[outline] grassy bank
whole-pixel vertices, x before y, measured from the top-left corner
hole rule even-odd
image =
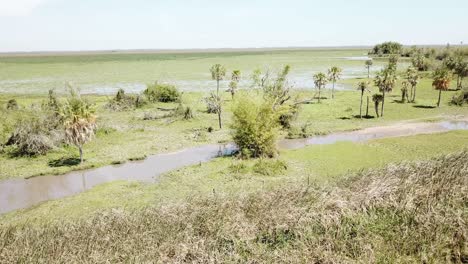
[[[38,262],[45,261],[49,263],[68,262],[155,262],[164,263],[201,262],[205,263],[234,262],[267,263],[277,262],[298,263],[310,262],[333,263],[363,262],[368,263],[427,263],[464,262],[468,257],[467,228],[467,207],[466,200],[468,173],[467,169],[468,153],[461,153],[424,162],[394,166],[341,177],[341,181],[318,187],[302,182],[283,185],[270,191],[262,190],[250,194],[233,197],[225,196],[221,193],[215,193],[209,197],[193,197],[178,203],[166,203],[145,208],[137,211],[111,210],[74,223],[51,223],[40,226],[18,226],[2,225],[0,229],[0,262]]]
[[[468,131],[454,131],[446,133],[374,140],[364,143],[343,142],[331,145],[317,145],[295,150],[282,152],[279,160],[241,160],[230,158],[219,158],[210,162],[177,170],[166,174],[160,177],[157,184],[145,184],[134,182],[115,182],[98,186],[90,190],[72,197],[46,202],[30,208],[9,213],[0,217],[0,223],[31,224],[41,224],[49,222],[55,222],[74,221],[78,219],[87,218],[97,212],[112,208],[122,208],[128,210],[135,210],[153,204],[162,204],[181,201],[189,197],[203,197],[210,196],[214,193],[227,196],[235,196],[251,193],[260,190],[267,190],[290,184],[303,184],[308,182],[319,185],[340,181],[343,174],[371,168],[381,168],[390,163],[424,160],[441,155],[463,150],[468,147]]]

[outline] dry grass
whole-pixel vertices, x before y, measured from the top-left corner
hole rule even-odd
[[[51,223],[41,226],[0,226],[0,263],[32,262],[53,263],[116,263],[120,262],[199,263],[373,263],[467,263],[468,256],[468,151],[424,162],[391,166],[383,170],[362,172],[348,177],[337,185],[323,187],[309,186],[286,186],[278,190],[231,198],[221,197],[214,193],[211,199],[192,198],[183,203],[171,204],[132,212],[116,210],[104,212],[88,220],[71,224]]]

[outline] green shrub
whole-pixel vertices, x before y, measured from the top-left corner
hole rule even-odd
[[[174,111],[174,115],[176,116],[180,116],[184,119],[189,120],[187,119],[191,119],[194,117],[192,109],[190,106],[185,106],[184,104],[180,103]]]
[[[255,173],[267,176],[279,175],[283,173],[283,172],[287,170],[287,165],[284,161],[275,159],[260,159],[254,164],[253,169]]]
[[[123,89],[119,89],[115,97],[110,100],[109,101],[106,105],[106,109],[107,108],[114,111],[120,111],[131,110],[137,108],[142,107],[145,103],[144,99],[139,95],[135,96],[136,95],[127,95]]]
[[[144,90],[144,94],[148,100],[148,101],[153,102],[173,102],[178,101],[180,97],[180,93],[174,85],[166,84],[161,84],[157,82],[153,84],[147,85],[147,87],[145,91]]]
[[[465,104],[468,104],[468,88],[464,88],[466,89],[460,91],[452,97],[450,104],[461,106]]]
[[[18,104],[16,100],[17,99],[11,99],[7,102],[6,109],[9,110],[18,110],[19,108]]]
[[[246,98],[243,100],[239,100],[235,106],[233,113],[233,120],[231,125],[233,138],[234,141],[238,147],[242,156],[247,157],[273,157],[277,154],[276,141],[278,134],[278,113],[274,110],[270,101],[256,101],[250,98]]]

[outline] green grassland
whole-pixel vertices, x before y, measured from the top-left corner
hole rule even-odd
[[[65,158],[76,157],[78,152],[74,147],[62,147],[43,156],[31,157],[13,157],[6,152],[0,154],[0,179],[20,177],[24,178],[47,174],[58,174],[73,170],[124,162],[131,159],[138,159],[152,154],[168,152],[196,145],[231,141],[228,126],[221,130],[217,129],[217,115],[207,113],[202,98],[208,94],[205,92],[184,92],[183,103],[194,108],[195,118],[191,120],[170,117],[153,120],[144,120],[145,113],[155,116],[161,116],[167,113],[158,108],[173,108],[177,105],[173,103],[163,103],[151,104],[137,110],[121,112],[113,112],[104,107],[110,98],[107,96],[87,95],[96,105],[99,129],[95,140],[85,146],[85,156],[86,162],[82,165],[57,167],[49,166],[49,163]],[[305,128],[307,135],[322,134],[388,124],[403,120],[416,119],[430,121],[468,115],[468,108],[448,105],[455,91],[443,92],[443,103],[440,108],[429,108],[435,106],[438,94],[432,87],[430,79],[423,79],[417,89],[417,102],[413,104],[402,104],[397,101],[401,98],[398,88],[387,97],[384,118],[360,119],[355,117],[359,112],[360,93],[356,91],[339,91],[334,100],[322,100],[321,104],[314,103],[302,104],[299,115],[290,131],[284,131],[282,136],[298,136],[297,132]],[[27,95],[7,95],[0,95],[1,114],[0,119],[0,141],[5,142],[11,133],[17,120],[37,109],[46,97]],[[223,119],[226,126],[230,123],[232,99],[226,92]],[[293,92],[299,100],[309,99],[315,94],[315,90],[298,90]],[[5,111],[5,103],[12,98],[16,98],[22,110],[16,111]],[[238,98],[245,96],[257,96],[255,91],[238,93]],[[374,115],[372,102],[368,113]],[[215,128],[212,133],[207,132],[209,127]],[[329,91],[324,91],[324,95],[329,97]],[[354,82],[360,81],[354,78]],[[373,92],[377,92],[374,86]]]
[[[79,218],[85,217],[105,209],[115,208],[136,209],[150,205],[171,203],[195,197],[206,197],[214,194],[224,196],[240,196],[262,190],[267,190],[291,184],[304,184],[325,185],[341,180],[343,175],[349,172],[354,172],[371,168],[380,168],[392,163],[424,160],[441,155],[460,151],[468,147],[468,131],[453,131],[445,133],[375,140],[363,143],[342,142],[330,145],[315,145],[296,150],[282,151],[278,159],[266,160],[241,160],[229,157],[219,158],[204,164],[184,168],[162,175],[157,184],[147,184],[134,182],[120,181],[101,185],[78,195],[58,200],[46,202],[30,208],[6,214],[0,218],[0,222],[7,223],[42,223],[52,221],[73,221]]]

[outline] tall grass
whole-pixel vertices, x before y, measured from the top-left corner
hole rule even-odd
[[[230,198],[214,194],[210,199],[192,198],[183,203],[148,208],[133,212],[115,210],[104,212],[88,220],[74,223],[51,223],[38,226],[0,226],[0,262],[89,263],[149,262],[170,263],[194,262],[201,263],[271,263],[276,262],[297,263],[465,263],[468,259],[468,151],[424,162],[389,166],[385,169],[358,173],[335,185],[318,187],[306,184],[286,186],[277,190]]]

